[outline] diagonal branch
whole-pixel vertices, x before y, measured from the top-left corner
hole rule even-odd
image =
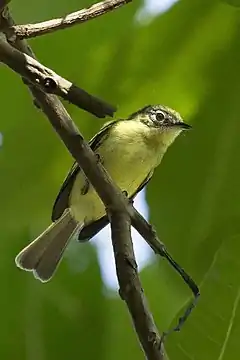
[[[131,219],[131,223],[133,227],[137,230],[156,254],[166,259],[169,263],[182,278],[192,292],[194,297],[192,301],[188,305],[185,310],[182,316],[178,319],[178,323],[171,329],[166,333],[163,334],[163,338],[168,334],[174,331],[180,331],[183,325],[190,315],[192,311],[196,306],[200,295],[200,292],[198,287],[194,281],[187,273],[172,257],[169,253],[166,247],[159,239],[155,230],[142,216],[134,207],[130,207],[129,212]]]
[[[79,164],[99,195],[106,207],[111,220],[113,246],[121,297],[126,301],[130,313],[138,336],[148,360],[164,360],[163,351],[161,345],[161,339],[148,306],[143,292],[138,274],[134,265],[136,262],[133,250],[130,231],[130,219],[128,211],[129,203],[117,186],[113,184],[109,176],[103,167],[96,158],[94,153],[78,131],[72,120],[61,103],[57,104],[53,95],[46,95],[42,93],[37,99],[52,125],[59,135],[70,152]]]
[[[51,124],[58,134],[66,146],[83,170],[96,190],[106,207],[111,220],[113,243],[117,271],[120,287],[120,294],[127,304],[137,333],[147,358],[150,360],[163,360],[164,357],[161,345],[161,340],[144,296],[136,267],[130,232],[130,218],[128,209],[131,205],[121,192],[119,188],[115,186],[102,166],[97,160],[89,145],[85,141],[62,104],[55,95],[46,94],[37,87],[30,85],[30,89],[43,111],[47,116]],[[17,40],[13,45],[19,50],[32,56],[33,54],[25,41]],[[13,23],[10,16],[6,20],[9,24]],[[7,30],[5,29],[7,35]]]
[[[96,116],[101,118],[107,115],[112,116],[116,109],[115,107],[111,106],[91,95],[82,89],[74,85],[69,81],[58,75],[50,69],[44,66],[36,60],[28,55],[24,54],[7,43],[4,38],[0,36],[0,61],[6,64],[13,70],[29,81],[37,87],[46,92],[60,96],[64,99],[91,113]]]
[[[31,38],[53,32],[57,30],[64,29],[71,26],[88,21],[97,17],[105,14],[110,11],[114,10],[132,1],[133,0],[106,0],[93,5],[91,7],[80,10],[70,14],[64,17],[33,24],[19,25],[12,26],[10,30],[12,34],[10,39],[15,41],[16,37],[22,39]]]

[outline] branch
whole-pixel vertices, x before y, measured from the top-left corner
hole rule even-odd
[[[111,106],[87,93],[87,92],[76,86],[67,80],[58,75],[54,72],[41,64],[36,60],[28,55],[24,54],[16,49],[6,42],[4,38],[0,36],[0,61],[6,64],[13,70],[42,90],[46,92],[60,96],[64,99],[91,113],[96,116],[101,118],[107,115],[113,116],[113,115],[117,108]]]
[[[105,205],[112,219],[112,229],[121,229],[121,231],[114,230],[113,239],[114,252],[120,288],[120,293],[125,295],[123,297],[127,304],[138,334],[141,334],[140,341],[145,351],[147,358],[153,360],[163,360],[163,353],[160,347],[161,340],[156,327],[153,321],[152,316],[147,307],[145,299],[142,292],[139,278],[137,272],[132,270],[132,262],[136,260],[130,251],[132,248],[130,233],[126,237],[126,224],[122,224],[122,221],[118,221],[120,215],[125,213],[128,219],[128,202],[120,190],[113,184],[105,170],[96,158],[94,153],[78,131],[72,120],[61,103],[56,103],[56,98],[52,95],[46,95],[42,93],[41,96],[37,96],[38,102],[54,128],[57,132],[72,155],[76,160],[92,184]],[[149,321],[141,321],[142,316]]]
[[[163,351],[161,345],[161,340],[151,314],[147,306],[146,302],[136,268],[130,232],[130,222],[128,210],[131,205],[122,193],[119,188],[114,185],[103,167],[97,159],[89,146],[85,141],[62,104],[55,95],[46,94],[35,86],[29,86],[32,92],[43,111],[47,116],[51,124],[86,175],[87,176],[105,205],[112,221],[113,243],[116,264],[121,296],[126,302],[141,343],[146,355],[149,360],[163,360]],[[20,50],[32,55],[32,51],[24,41],[18,40],[13,45]],[[10,16],[7,21],[11,24]],[[11,61],[4,58],[7,62]],[[31,78],[27,79],[31,82]]]
[[[115,258],[117,274],[120,288],[119,293],[122,299],[126,302],[132,317],[134,326],[146,355],[148,359],[164,359],[163,347],[161,345],[161,340],[157,330],[151,313],[148,308],[147,302],[139,279],[135,257],[131,237],[131,220],[129,214],[126,210],[122,211],[120,210],[113,212],[110,209],[108,212],[110,217],[111,223],[112,240]]]
[[[19,25],[13,26],[10,30],[12,33],[11,37],[11,41],[16,39],[16,37],[21,39],[25,39],[42,35],[50,33],[57,30],[61,30],[74,25],[79,24],[105,14],[110,11],[114,10],[132,1],[133,0],[106,0],[93,5],[89,8],[80,10],[65,16],[61,18],[45,21],[35,24]]]
[[[57,30],[66,29],[64,28],[70,27],[76,24],[85,22],[92,19],[105,14],[110,11],[114,10],[132,1],[133,0],[106,0],[93,5],[91,7],[77,11],[66,16],[61,18],[53,19],[35,24],[19,25],[14,26],[10,28],[11,34],[11,41],[15,40],[17,37],[21,39],[34,37],[53,32]]]
[[[186,272],[172,257],[168,252],[165,246],[159,239],[156,232],[153,228],[142,216],[134,207],[129,208],[129,212],[131,219],[131,223],[139,233],[145,239],[148,244],[156,254],[166,259],[169,263],[182,278],[186,284],[192,292],[194,297],[192,301],[188,305],[185,310],[182,316],[178,319],[178,323],[171,329],[166,333],[163,334],[162,339],[168,334],[174,331],[180,331],[180,330],[185,322],[186,321],[197,304],[200,294],[199,288],[194,281]]]

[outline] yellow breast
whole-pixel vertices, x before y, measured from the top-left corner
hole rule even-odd
[[[163,154],[161,150],[162,143],[158,142],[156,146],[149,146],[149,134],[145,133],[152,130],[142,124],[138,124],[134,121],[129,120],[120,122],[112,129],[110,135],[99,147],[97,151],[104,166],[115,183],[119,186],[122,191],[126,191],[130,197],[138,188],[148,175],[159,163]],[[105,214],[105,209],[103,203],[97,195],[94,189],[90,186],[88,193],[85,195],[81,195],[81,190],[84,184],[85,180],[82,173],[80,173],[74,184],[70,201],[73,216],[80,222],[88,223],[101,217]]]

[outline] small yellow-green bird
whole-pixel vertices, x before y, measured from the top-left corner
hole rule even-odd
[[[155,169],[160,163],[167,149],[181,132],[192,127],[182,121],[180,114],[166,106],[158,105],[149,105],[130,115],[128,119],[120,119],[108,123],[90,140],[90,145],[113,180],[121,190],[126,192],[129,198],[133,199],[136,195],[148,182],[151,178]],[[28,271],[32,271],[35,277],[43,282],[50,280],[54,273],[73,234],[78,233],[78,241],[87,241],[108,224],[108,219],[104,205],[78,164],[74,163],[61,188],[53,207],[52,218],[53,223],[31,243],[18,254],[15,260],[18,267]]]

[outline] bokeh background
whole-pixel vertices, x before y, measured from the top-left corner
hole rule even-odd
[[[156,172],[146,191],[150,220],[173,256],[192,276],[201,287],[201,297],[198,306],[180,333],[173,334],[167,339],[166,348],[170,360],[239,360],[240,344],[240,142],[240,10],[238,0],[181,0],[162,8],[158,14],[155,7],[149,6],[148,14],[142,1],[135,2],[97,19],[70,29],[34,39],[30,42],[40,61],[92,93],[118,106],[117,116],[123,117],[147,104],[162,103],[177,109],[187,121],[193,125],[193,130],[178,138],[165,157],[161,166]],[[83,245],[72,243],[54,279],[49,283],[42,285],[29,274],[19,271],[14,264],[15,254],[48,225],[53,201],[72,160],[45,118],[33,105],[27,89],[16,75],[2,65],[1,74],[0,218],[0,265],[1,293],[0,358],[5,360],[96,359],[108,360],[139,359],[143,357],[124,303],[119,299],[116,288],[107,279],[115,277],[111,250],[103,259],[93,242]],[[156,257],[141,243],[141,252],[148,256],[148,262],[141,272],[142,282],[158,327],[162,332],[174,323],[191,297],[191,293],[166,262]],[[40,2],[27,0],[23,3],[12,1],[11,8],[16,21],[22,23],[38,21],[66,14],[91,4],[89,0],[44,0]],[[103,122],[67,103],[66,105],[74,120],[88,140],[99,128]],[[110,239],[105,232],[98,241],[111,249]]]

